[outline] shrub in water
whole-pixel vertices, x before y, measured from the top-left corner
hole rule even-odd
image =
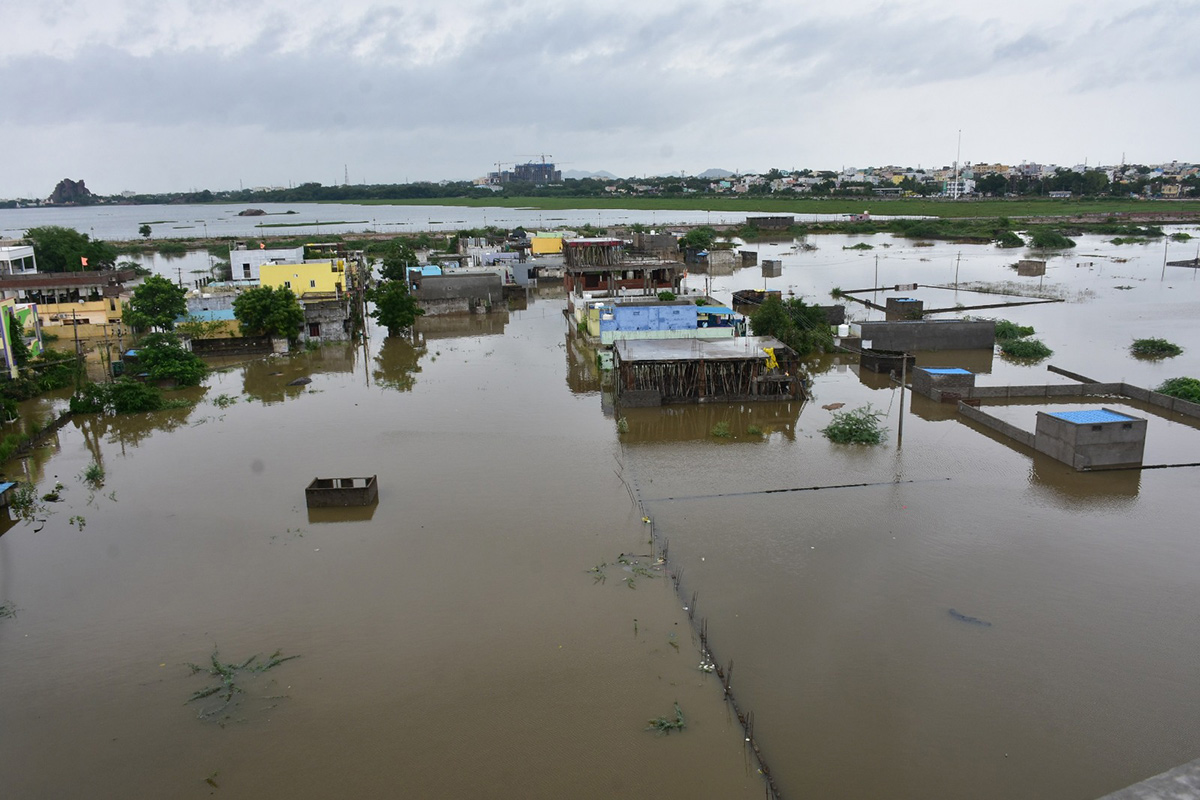
[[[1176,377],[1165,381],[1154,390],[1160,393],[1200,404],[1200,380],[1189,377]]]
[[[1008,320],[1000,319],[995,322],[995,337],[997,341],[1005,341],[1029,336],[1035,333],[1035,329],[1031,326],[1022,326]]]
[[[1031,339],[1023,338],[1004,341],[1000,343],[1001,352],[1010,358],[1036,360],[1046,359],[1054,352],[1038,339]]]
[[[881,426],[882,412],[873,411],[869,405],[848,411],[834,413],[831,423],[821,431],[828,439],[836,443],[859,444],[880,444],[886,436],[886,432]]]
[[[1183,349],[1179,346],[1164,339],[1158,338],[1135,339],[1130,348],[1132,354],[1137,357],[1154,359],[1159,358],[1173,357],[1182,353]]]

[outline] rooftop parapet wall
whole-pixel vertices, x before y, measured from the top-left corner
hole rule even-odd
[[[913,351],[963,350],[989,348],[995,345],[995,322],[990,320],[965,321],[955,320],[897,320],[893,321],[873,321],[858,323],[862,339],[870,342],[873,349]]]

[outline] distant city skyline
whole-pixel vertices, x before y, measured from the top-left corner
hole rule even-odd
[[[725,0],[653,3],[448,0],[436,5],[349,0],[335,7],[312,0],[265,0],[253,4],[66,0],[58,5],[10,3],[0,7],[0,25],[12,32],[0,59],[7,114],[0,124],[0,197],[46,197],[61,178],[84,179],[94,193],[162,192],[296,184],[381,183],[474,179],[531,153],[553,153],[560,170],[606,171],[619,176],[803,168],[839,170],[842,166],[942,166],[954,163],[962,131],[961,161],[1074,164],[1163,163],[1192,158],[1199,111],[1189,99],[1200,95],[1200,4],[1150,0],[1134,7],[1118,0],[1010,3],[844,0],[835,6]]]

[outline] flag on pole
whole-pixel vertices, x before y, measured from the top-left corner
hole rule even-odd
[[[85,267],[88,266],[88,261],[87,257],[80,256],[81,265]]]

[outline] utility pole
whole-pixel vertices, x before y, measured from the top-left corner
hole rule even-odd
[[[1164,239],[1164,252],[1162,274],[1160,277],[1160,283],[1165,279],[1165,270],[1167,265],[1168,249],[1170,236],[1166,236]]]
[[[957,255],[956,259],[955,280],[954,282],[955,290],[957,290],[959,285],[959,266],[961,259],[961,250]]]
[[[902,449],[903,426],[907,360],[909,354],[905,351],[902,355],[902,372],[900,386],[900,405],[898,421],[897,442],[897,450]]]

